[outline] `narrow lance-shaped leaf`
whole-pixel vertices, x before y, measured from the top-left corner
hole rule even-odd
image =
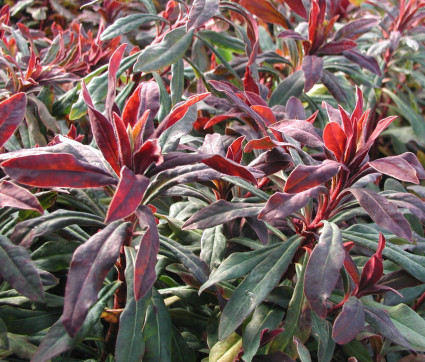
[[[324,226],[321,232],[318,243],[313,250],[310,257],[305,274],[304,283],[304,292],[306,297],[309,302],[312,309],[320,318],[325,318],[327,313],[326,300],[334,289],[339,277],[339,272],[343,264],[345,256],[345,252],[343,246],[341,233],[337,225],[324,221]]]
[[[98,293],[107,274],[117,260],[122,243],[128,234],[130,223],[123,223],[119,220],[107,226],[106,228],[94,235],[85,243],[80,246],[75,252],[72,259],[68,275],[65,293],[64,310],[62,320],[67,332],[74,337],[81,327],[91,306],[97,301]]]
[[[139,56],[135,65],[134,66],[134,72],[150,72],[160,70],[160,69],[170,65],[179,59],[184,56],[191,43],[193,34],[193,30],[186,32],[185,27],[180,27],[173,30],[166,35],[161,43],[156,44],[146,47]]]
[[[323,73],[323,58],[318,57],[313,55],[306,55],[303,60],[302,67],[305,77],[305,82],[304,91],[307,92],[319,81]]]
[[[219,338],[222,339],[230,335],[245,319],[268,295],[271,291],[278,283],[290,264],[295,253],[301,243],[302,238],[295,236],[280,245],[278,249],[274,250],[254,268],[236,289],[224,309],[221,318],[219,326]]]
[[[134,275],[136,260],[136,254],[134,248],[126,247],[125,249],[126,261],[125,278],[128,286],[127,291],[126,305],[120,317],[120,327],[118,333],[115,351],[115,358],[117,362],[138,361],[142,358],[145,348],[142,331],[147,308],[150,301],[150,295],[148,294],[142,299],[138,301],[135,301],[134,288],[130,288],[134,281]]]
[[[148,293],[156,280],[156,275],[155,268],[159,246],[159,236],[154,215],[149,207],[144,205],[141,205],[135,214],[138,216],[140,226],[146,229],[144,234],[140,242],[139,249],[136,258],[134,268],[134,296],[136,301],[138,301]]]
[[[13,134],[17,128],[24,118],[26,108],[27,98],[25,93],[18,93],[3,101],[0,104],[0,148],[4,145]]]
[[[120,64],[123,55],[126,48],[127,44],[122,44],[115,50],[111,57],[109,62],[108,73],[108,87],[106,99],[105,104],[105,114],[108,119],[112,121],[112,111],[114,104],[115,100],[116,84],[116,77]]]
[[[65,153],[61,154],[41,153],[32,155],[13,158],[2,163],[2,167],[6,173],[14,180],[20,183],[32,186],[47,188],[48,187],[62,187],[83,188],[98,187],[116,184],[116,180],[104,170],[92,164],[79,160],[73,155]]]
[[[143,198],[145,190],[149,184],[149,179],[142,175],[134,175],[132,171],[125,166],[121,170],[120,180],[115,193],[109,206],[105,222],[108,223],[124,218],[132,214],[136,210]]]
[[[6,281],[21,294],[36,302],[41,303],[45,302],[45,297],[40,277],[38,271],[27,250],[21,246],[13,244],[9,239],[4,236],[0,235],[0,277]]]
[[[0,183],[0,208],[5,207],[12,207],[25,210],[32,210],[37,211],[42,214],[44,211],[37,198],[31,192],[24,188],[5,180]]]
[[[281,3],[286,3],[290,8],[292,10],[297,14],[303,18],[306,19],[307,17],[307,12],[302,1],[303,0],[277,0]]]
[[[284,16],[277,10],[273,4],[266,0],[260,1],[245,0],[241,0],[240,4],[244,6],[247,10],[261,19],[267,22],[272,23],[283,26],[284,28],[288,28],[288,25]]]
[[[363,207],[376,224],[392,232],[396,235],[406,239],[412,242],[412,231],[409,224],[400,212],[398,212],[396,206],[384,197],[370,190],[357,188],[350,188],[349,191],[355,196],[361,207]]]
[[[365,315],[363,305],[359,299],[355,297],[350,297],[346,303],[344,303],[342,311],[336,318],[333,326],[332,337],[337,344],[345,344],[349,342],[355,338],[364,328],[365,320]]]
[[[242,217],[256,216],[261,209],[261,205],[245,203],[230,203],[224,200],[219,200],[199,211],[187,220],[183,226],[184,229],[194,229],[199,228],[204,229],[212,227],[237,218]]]

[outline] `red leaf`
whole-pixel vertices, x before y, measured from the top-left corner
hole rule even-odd
[[[303,0],[279,0],[280,3],[285,2],[290,8],[292,10],[297,14],[305,19],[307,18],[307,13],[302,1]]]
[[[419,184],[419,181],[417,173],[414,167],[403,158],[403,155],[399,155],[395,156],[390,156],[380,159],[378,159],[368,163],[368,165],[372,167],[376,170],[382,173],[403,181]]]
[[[345,249],[345,253],[344,266],[346,270],[356,285],[357,287],[358,283],[359,285],[360,279],[357,267],[350,255],[349,250],[354,246],[354,242],[353,245],[347,251],[347,248],[345,244],[344,245]]]
[[[377,225],[390,231],[398,236],[406,239],[412,242],[412,231],[407,221],[402,214],[398,212],[396,205],[392,203],[382,196],[373,191],[367,189],[351,188],[349,190],[355,197],[359,203],[365,210]]]
[[[121,117],[120,117],[113,111],[113,125],[115,129],[117,137],[117,141],[119,154],[119,158],[120,164],[132,168],[132,152],[129,137],[124,123]]]
[[[18,93],[3,101],[0,104],[0,148],[4,145],[13,134],[17,128],[24,118],[26,109],[27,98],[25,93]]]
[[[116,221],[88,239],[85,243],[78,247],[74,253],[68,274],[65,292],[64,309],[62,321],[67,331],[71,336],[75,336],[83,323],[91,306],[97,301],[99,292],[103,284],[104,279],[117,260],[122,243],[127,236],[129,232],[131,224]]]
[[[139,207],[136,213],[138,217],[140,226],[146,229],[145,233],[142,238],[136,258],[134,274],[134,293],[136,301],[139,300],[149,291],[156,280],[156,275],[155,268],[159,246],[159,235],[157,229],[155,218],[151,210],[148,206],[143,205]]]
[[[134,169],[136,174],[143,174],[146,170],[151,164],[159,165],[163,162],[163,158],[159,144],[159,141],[156,139],[152,140],[149,140],[144,143],[138,151],[134,153],[133,157]]]
[[[82,90],[84,99],[87,104],[90,123],[94,138],[98,147],[106,159],[110,164],[116,173],[119,174],[120,170],[117,139],[111,122],[101,113],[95,109],[87,89],[84,82],[82,82]]]
[[[328,42],[323,46],[321,47],[317,53],[321,55],[331,55],[338,54],[356,47],[357,43],[351,40],[347,39],[340,39],[342,40]]]
[[[123,44],[117,48],[112,55],[110,59],[108,71],[108,87],[105,105],[105,113],[108,118],[112,120],[112,110],[114,105],[116,88],[116,75],[119,68],[122,57],[127,45],[128,44]]]
[[[342,165],[338,162],[329,160],[325,160],[322,164],[314,166],[308,166],[300,164],[296,167],[289,176],[287,180],[285,185],[284,192],[291,193],[298,193],[322,184],[330,179],[337,174],[339,169]]]
[[[79,160],[73,155],[64,153],[60,154],[41,153],[32,155],[19,157],[10,159],[2,163],[3,170],[14,180],[20,183],[32,186],[43,187],[64,187],[83,188],[98,187],[116,184],[116,180],[112,176],[96,166],[83,161]]]
[[[44,211],[40,204],[38,200],[31,192],[24,188],[5,180],[0,183],[0,208],[7,207],[12,207],[20,209],[31,210],[37,211],[43,215]]]
[[[247,143],[244,149],[244,152],[247,153],[251,152],[254,149],[259,149],[261,150],[268,149],[276,147],[276,145],[268,136],[263,138],[259,139],[252,140]]]
[[[302,64],[302,68],[305,76],[305,82],[304,91],[307,92],[319,81],[322,76],[323,72],[323,59],[319,57],[312,55],[306,55],[303,60]]]
[[[344,162],[344,154],[346,147],[347,138],[345,133],[342,129],[338,124],[334,122],[329,122],[331,123],[327,124],[323,132],[323,139],[326,147],[333,152],[338,162]]]
[[[307,39],[297,32],[292,30],[285,30],[281,32],[280,32],[277,37],[280,38],[288,38],[296,40],[306,41]]]
[[[196,95],[191,96],[188,100],[181,104],[175,107],[171,112],[160,124],[156,130],[154,134],[154,138],[157,138],[164,131],[173,125],[181,119],[187,112],[188,108],[210,95],[209,91],[208,93],[204,93]]]
[[[257,185],[256,175],[255,177],[252,172],[246,167],[241,165],[222,156],[218,155],[213,155],[208,158],[201,161],[203,163],[215,170],[227,175],[236,176],[240,177]],[[263,177],[265,175],[260,171],[255,171],[257,174],[257,178]]]
[[[229,147],[227,151],[226,158],[230,159],[236,163],[240,163],[242,159],[243,153],[242,143],[245,139],[245,136],[240,136],[242,137],[237,138]]]
[[[217,115],[213,117],[207,122],[205,124],[203,128],[206,129],[207,129],[225,120],[232,118],[238,118],[244,115],[241,113],[225,113],[227,114],[223,114]]]
[[[267,22],[272,23],[283,26],[284,28],[288,28],[288,25],[284,17],[271,3],[266,0],[261,1],[251,0],[240,0],[240,4],[244,6],[247,10],[261,19]]]
[[[251,106],[252,111],[253,110],[261,117],[266,125],[267,126],[269,126],[275,123],[276,123],[276,118],[273,112],[269,107],[260,105],[255,105]]]
[[[365,315],[362,302],[358,298],[354,297],[350,297],[347,302],[343,306],[342,311],[336,318],[333,326],[332,337],[337,344],[345,344],[349,342],[355,338],[364,328],[365,320]]]
[[[150,180],[146,177],[142,175],[134,175],[125,165],[121,171],[120,180],[116,190],[108,209],[105,222],[108,223],[124,218],[132,214],[137,208],[143,199],[144,193],[148,185]]]

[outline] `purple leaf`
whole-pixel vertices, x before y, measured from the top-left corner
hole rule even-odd
[[[41,187],[66,187],[81,188],[98,187],[116,184],[116,180],[104,170],[86,162],[78,160],[75,156],[68,154],[39,153],[37,154],[13,158],[2,163],[3,170],[14,180],[20,183],[32,186]]]
[[[0,148],[4,145],[13,134],[17,128],[24,118],[26,109],[27,98],[25,93],[18,93],[3,101],[0,104]]]
[[[319,185],[327,181],[337,174],[339,169],[342,165],[338,162],[329,160],[327,160],[319,165],[312,166],[308,166],[300,164],[295,168],[289,176],[287,180],[285,185],[284,192],[291,193],[298,193],[314,187]]]
[[[399,208],[404,208],[410,210],[411,213],[419,218],[421,221],[425,221],[425,202],[416,196],[410,193],[400,192],[395,193],[385,194],[386,199],[390,201],[395,204]]]
[[[330,295],[335,287],[339,277],[339,272],[343,264],[345,257],[345,250],[343,246],[341,233],[337,225],[324,221],[324,226],[321,232],[318,243],[313,250],[309,259],[305,273],[304,284],[304,293],[313,311],[321,318],[325,318],[327,314],[326,300]]]
[[[253,167],[263,172],[265,176],[273,174],[279,171],[287,168],[291,164],[292,160],[290,156],[284,151],[280,148],[276,148],[265,152],[255,159],[248,166]]]
[[[313,55],[306,55],[303,60],[302,64],[302,68],[305,76],[305,82],[304,91],[307,92],[321,79],[323,72],[323,58],[318,57]]]
[[[29,210],[33,210],[43,214],[44,211],[40,204],[38,200],[31,192],[24,188],[14,184],[5,180],[0,183],[0,208],[5,207],[12,207],[20,209]]]
[[[296,40],[306,41],[307,39],[299,33],[295,31],[291,30],[284,30],[278,34],[278,38],[288,38]]]
[[[375,330],[396,344],[404,347],[410,350],[413,350],[413,348],[406,340],[401,334],[394,324],[386,311],[376,308],[366,306],[364,309],[366,322],[370,324]]]
[[[293,11],[300,16],[305,19],[307,18],[307,12],[305,8],[302,0],[283,0],[290,8]],[[279,1],[282,2],[282,0]]]
[[[303,105],[301,101],[297,98],[293,96],[291,96],[288,101],[286,105],[286,110],[287,118],[290,119],[300,119],[304,120],[308,117],[306,117],[306,113]]]
[[[159,246],[159,236],[154,215],[149,207],[144,205],[141,205],[136,212],[139,220],[139,223],[142,228],[146,228],[145,232],[140,242],[139,249],[136,257],[134,273],[134,295],[136,301],[140,300],[151,288],[156,280],[156,273],[155,268]]]
[[[354,297],[350,297],[347,302],[345,302],[343,306],[342,311],[336,318],[333,326],[332,337],[336,343],[341,344],[346,344],[352,340],[363,330],[365,322],[365,313],[363,307],[363,305],[358,298]]]
[[[68,275],[65,293],[64,310],[62,320],[67,332],[74,337],[82,325],[90,308],[97,300],[100,289],[107,274],[117,260],[122,243],[128,235],[129,231],[130,223],[123,223],[120,221],[116,221],[91,237],[75,251],[72,259]]]
[[[367,32],[379,24],[381,20],[377,18],[364,18],[362,19],[358,19],[350,22],[343,26],[335,32],[333,39],[335,40],[339,40],[343,38],[355,39],[362,34]]]
[[[323,142],[317,133],[313,125],[305,120],[298,120],[286,120],[276,123],[269,127],[274,130],[281,132],[284,136],[286,134],[293,138],[297,141],[303,144],[313,147],[319,147],[323,146]]]
[[[399,155],[395,156],[390,156],[380,159],[378,159],[368,163],[369,166],[382,173],[403,181],[419,184],[419,180],[415,168],[410,165],[403,157],[403,155]]]
[[[379,76],[383,76],[379,65],[377,61],[374,57],[367,55],[365,55],[360,52],[356,49],[352,49],[342,52],[342,53],[344,57],[353,62]]]
[[[183,226],[183,229],[187,230],[192,229],[204,229],[208,228],[242,217],[256,217],[260,211],[262,207],[261,205],[248,203],[231,203],[224,200],[219,200],[202,209],[190,217]]]
[[[218,12],[219,8],[219,0],[195,0],[190,10],[187,24],[186,25],[186,31],[188,32],[189,30],[198,28],[205,24],[209,20]]]
[[[313,198],[318,198],[319,194],[326,194],[328,191],[326,187],[318,186],[308,190],[293,194],[277,192],[269,199],[265,206],[261,211],[258,218],[267,222],[273,225],[280,225],[284,219],[306,205],[309,200]]]
[[[351,188],[349,190],[355,197],[359,203],[365,210],[377,225],[390,231],[398,236],[406,239],[412,242],[412,231],[409,224],[402,214],[397,211],[397,206],[382,196],[373,191],[367,189]]]
[[[150,180],[146,177],[142,175],[134,175],[132,171],[125,166],[121,170],[120,180],[115,193],[109,206],[106,217],[105,222],[108,223],[124,218],[132,214],[136,210],[143,198],[145,190],[149,184]]]
[[[325,45],[321,47],[317,53],[317,54],[324,55],[331,55],[338,54],[356,47],[357,43],[351,40],[347,39],[340,39],[342,40],[332,41],[325,44]]]
[[[43,303],[45,302],[45,297],[40,276],[37,269],[28,252],[24,247],[13,244],[9,239],[2,235],[0,235],[0,277],[9,283],[14,289],[34,302]]]
[[[268,231],[267,227],[264,222],[263,222],[259,220],[255,217],[247,217],[245,218],[247,222],[255,232],[257,234],[258,238],[263,245],[267,245],[268,243]]]

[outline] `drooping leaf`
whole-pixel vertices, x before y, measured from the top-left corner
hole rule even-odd
[[[244,217],[257,216],[261,209],[261,205],[246,203],[230,203],[224,200],[219,200],[199,211],[186,221],[182,228],[187,229],[194,229],[198,228],[203,229],[209,228],[237,218]]]
[[[134,296],[136,301],[138,301],[147,294],[156,280],[156,275],[155,268],[159,246],[159,237],[155,219],[151,209],[147,206],[141,205],[135,214],[138,216],[140,226],[146,229],[144,234],[140,242],[139,249],[136,258],[134,272]]]
[[[359,203],[366,211],[375,223],[380,226],[391,231],[395,234],[412,242],[412,231],[407,221],[402,214],[398,212],[396,206],[384,197],[370,190],[357,188],[350,188],[349,190],[355,197]]]
[[[136,210],[143,198],[146,189],[149,183],[149,179],[142,175],[136,175],[125,166],[121,170],[120,179],[115,193],[109,206],[105,221],[107,223],[122,219],[132,214]]]
[[[331,95],[334,97],[337,102],[341,104],[345,107],[352,107],[355,102],[352,89],[350,85],[346,79],[341,76],[336,75],[325,69],[322,74],[321,81],[326,87]]]
[[[23,295],[36,302],[42,303],[45,302],[45,297],[40,277],[36,267],[27,250],[21,246],[13,244],[9,239],[2,235],[0,235],[0,274],[1,278],[8,282],[16,290]]]
[[[62,321],[68,333],[73,337],[77,334],[83,323],[91,306],[95,304],[99,292],[102,286],[104,279],[109,271],[117,260],[122,242],[127,236],[130,224],[117,221],[110,224],[101,231],[94,235],[85,243],[80,246],[74,253],[68,275],[65,293],[64,310]]]
[[[330,296],[339,278],[339,271],[344,263],[345,253],[342,243],[342,238],[341,233],[337,225],[324,221],[324,226],[321,232],[318,243],[313,250],[310,257],[305,274],[304,283],[304,292],[306,297],[309,302],[312,309],[320,318],[325,318],[327,313],[326,299]]]
[[[136,63],[133,68],[134,72],[148,72],[157,71],[175,62],[179,59],[183,57],[191,43],[193,34],[193,30],[186,32],[185,27],[179,27],[168,33],[164,38],[162,42],[146,47],[139,56]]]
[[[24,188],[14,184],[6,180],[0,181],[0,207],[12,207],[24,210],[33,210],[43,214],[44,211],[37,198],[31,192]]]
[[[99,299],[94,306],[90,309],[82,326],[75,337],[70,337],[65,328],[60,318],[49,330],[47,334],[42,341],[37,351],[31,361],[38,362],[45,362],[62,353],[72,349],[78,345],[88,334],[95,324],[99,322],[99,318],[109,300],[113,295],[115,291],[119,286],[120,282],[110,283],[110,284],[103,288],[99,295]]]
[[[362,34],[367,32],[376,26],[380,23],[380,19],[371,17],[369,18],[364,18],[351,21],[340,28],[336,31],[333,37],[334,40],[339,40],[345,38],[352,39],[356,38]]]
[[[282,243],[277,249],[272,252],[255,267],[235,290],[225,307],[222,313],[219,328],[219,338],[222,339],[228,337],[245,319],[268,295],[277,284],[288,267],[301,242],[302,238],[295,236]]]
[[[206,282],[200,287],[199,292],[200,293],[214,284],[224,281],[238,278],[250,272],[256,266],[264,260],[270,252],[278,247],[278,245],[273,245],[271,246],[248,252],[237,252],[233,253],[225,260],[221,263],[217,270],[214,271]]]
[[[312,188],[321,184],[329,180],[336,175],[341,165],[339,162],[328,160],[319,165],[312,166],[308,166],[300,164],[292,171],[287,180],[285,185],[284,192],[289,193],[299,193]]]
[[[86,162],[78,160],[76,157],[70,154],[39,153],[32,155],[13,158],[2,163],[2,167],[7,174],[14,180],[20,183],[32,186],[41,187],[62,187],[83,188],[98,187],[116,184],[116,180],[112,176],[102,169]]]
[[[203,25],[209,20],[218,12],[219,8],[219,0],[195,0],[190,10],[189,15],[188,21],[186,25],[187,31],[201,27]]]
[[[341,313],[337,317],[334,322],[332,334],[332,338],[339,344],[346,344],[352,340],[363,330],[365,321],[365,315],[363,305],[359,299],[355,297],[350,297],[344,304]]]
[[[320,80],[323,73],[323,58],[318,57],[313,55],[308,55],[303,58],[302,68],[304,73],[305,78],[305,82],[304,91],[307,92]]]
[[[14,231],[11,236],[11,240],[16,243],[19,243],[21,246],[28,247],[32,244],[35,238],[60,230],[68,226],[75,224],[83,226],[93,226],[102,227],[104,226],[103,219],[100,217],[92,214],[75,211],[69,211],[62,208],[51,213],[36,218],[23,221],[19,225]]]
[[[144,353],[145,348],[142,331],[146,313],[150,300],[150,296],[148,293],[145,297],[138,301],[135,301],[134,288],[130,287],[134,284],[134,274],[136,265],[136,254],[134,249],[129,247],[125,247],[126,265],[125,275],[127,286],[128,284],[127,290],[126,305],[120,317],[120,323],[115,350],[115,358],[117,362],[121,362],[141,360]]]
[[[379,65],[377,61],[374,57],[363,54],[356,49],[357,48],[352,48],[352,49],[345,51],[342,53],[344,57],[366,69],[379,76],[382,76],[382,72]]]
[[[5,100],[0,103],[0,148],[8,141],[24,118],[25,114],[26,106],[27,102],[27,98],[25,93],[18,93]]]

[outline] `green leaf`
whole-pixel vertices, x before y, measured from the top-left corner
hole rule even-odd
[[[253,313],[253,317],[247,325],[242,336],[244,353],[242,358],[246,362],[250,362],[256,353],[260,345],[261,334],[263,330],[267,330],[271,331],[277,328],[284,315],[284,310],[265,304],[260,304]]]
[[[285,79],[281,82],[280,82],[278,86],[272,94],[269,103],[270,107],[277,105],[285,105],[291,96],[298,98],[302,93],[304,88],[305,79],[303,71],[301,70],[292,74]]]
[[[158,73],[154,72],[152,74],[159,88],[160,96],[160,108],[158,112],[157,117],[160,122],[170,113],[172,105],[172,101],[162,78]]]
[[[167,362],[171,361],[170,351],[171,347],[172,324],[168,311],[161,296],[154,287],[152,290],[152,295],[151,304],[148,306],[143,335],[146,347],[146,352],[143,358],[143,362],[155,362],[159,361]]]
[[[356,358],[359,362],[373,362],[373,360],[369,352],[363,344],[359,341],[355,339],[344,345],[342,347],[347,356],[351,356]]]
[[[220,48],[233,52],[242,54],[245,53],[245,45],[243,41],[237,38],[230,36],[224,32],[218,32],[210,30],[203,30],[198,33],[200,34],[202,39]]]
[[[8,350],[9,346],[7,335],[7,327],[3,320],[1,318],[0,320],[0,350]]]
[[[237,252],[233,253],[221,264],[217,270],[213,272],[208,280],[200,287],[199,293],[208,288],[212,285],[227,280],[235,279],[244,275],[252,270],[256,266],[264,260],[267,256],[282,245],[279,244],[266,247],[261,247],[260,249],[249,252]]]
[[[397,246],[387,243],[383,251],[383,256],[384,256],[401,267],[410,274],[425,283],[425,257],[406,252]],[[370,226],[362,225],[354,225],[342,231],[343,238],[348,241],[352,241],[358,244],[368,248],[373,251],[376,251],[378,246],[379,232]]]
[[[172,65],[172,76],[170,86],[172,104],[173,108],[181,99],[183,94],[184,88],[184,64],[182,59],[179,59],[177,62]]]
[[[23,295],[36,302],[45,303],[45,298],[41,280],[37,269],[28,252],[24,247],[13,244],[9,239],[2,235],[0,235],[0,277],[7,281],[16,290]]]
[[[231,333],[227,338],[216,343],[212,348],[210,352],[209,358],[209,362],[233,362],[238,355],[242,346],[242,337],[235,333]]]
[[[109,26],[102,32],[101,37],[102,41],[111,39],[116,37],[127,33],[133,30],[146,23],[154,21],[158,21],[169,22],[164,18],[156,15],[150,14],[133,14],[118,18],[114,23]]]
[[[178,330],[173,326],[172,342],[171,349],[171,358],[172,362],[196,362],[196,357],[195,352],[191,347],[190,349],[188,345]]]
[[[332,333],[332,327],[330,323],[325,319],[320,318],[314,313],[312,313],[312,333],[314,337],[318,343],[318,349],[317,356],[319,361],[324,362],[329,362],[332,360],[335,347],[335,343],[331,337]]]
[[[61,310],[56,309],[42,310],[29,310],[8,306],[0,306],[0,318],[6,323],[8,331],[12,333],[26,335],[32,334],[49,327],[58,320],[61,315]]]
[[[42,341],[37,351],[32,360],[32,362],[45,362],[62,353],[75,348],[78,344],[84,340],[92,328],[99,320],[101,314],[107,303],[114,294],[120,283],[118,282],[114,282],[103,288],[99,295],[99,300],[90,310],[82,326],[75,337],[70,337],[60,319],[50,329],[46,336]]]
[[[291,262],[294,255],[302,241],[302,237],[295,236],[280,244],[278,248],[270,252],[248,275],[236,289],[226,305],[222,314],[219,327],[219,335],[220,339],[228,337],[245,319],[268,295],[278,283]]]
[[[115,358],[116,362],[140,361],[145,351],[145,347],[142,331],[146,313],[151,297],[150,293],[146,294],[143,298],[138,301],[135,300],[134,295],[134,289],[133,285],[134,279],[134,272],[136,256],[136,250],[130,247],[125,247],[126,265],[125,274],[125,278],[127,285],[127,295],[125,308],[120,317],[120,327],[118,333],[115,351],[116,351]]]
[[[201,249],[200,258],[204,260],[210,267],[210,270],[216,269],[220,264],[223,258],[225,253],[227,240],[223,233],[223,224],[218,226],[204,230],[201,240]]]
[[[322,83],[325,85],[329,92],[335,99],[339,103],[348,108],[353,108],[355,101],[354,95],[355,93],[347,79],[339,75],[335,75],[325,69],[321,78]]]
[[[146,47],[139,56],[135,65],[134,66],[134,72],[148,72],[157,71],[174,63],[184,56],[191,43],[193,35],[193,29],[187,33],[184,26],[173,30],[166,35],[161,43],[156,44]]]
[[[299,276],[291,299],[287,310],[285,314],[284,331],[275,338],[278,342],[279,350],[283,352],[287,346],[292,340],[296,330],[301,313],[305,298],[304,295],[304,278],[305,272],[307,265],[308,259],[308,255],[306,252],[304,259],[302,270]]]
[[[80,244],[81,243],[71,240],[67,240],[66,242],[62,241],[50,241],[45,243],[39,248],[34,251],[31,255],[32,260],[34,261],[38,268],[51,272],[55,272],[61,270],[68,269],[71,261],[73,253]]]
[[[310,362],[312,361],[311,358],[309,351],[303,343],[296,337],[293,338],[293,339],[296,346],[299,357],[301,361],[302,362]]]

